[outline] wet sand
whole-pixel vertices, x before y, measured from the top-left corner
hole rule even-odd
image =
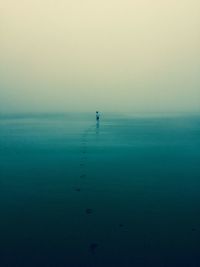
[[[43,115],[9,116],[0,118],[0,210],[1,214],[0,227],[0,266],[65,266],[69,267],[114,266],[170,266],[200,266],[199,250],[200,246],[200,163],[200,117],[188,115],[127,116],[120,114],[105,114],[98,125],[95,121],[95,117],[90,114],[49,114]]]

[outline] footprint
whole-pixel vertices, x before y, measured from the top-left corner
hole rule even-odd
[[[94,254],[95,254],[96,250],[98,247],[99,246],[98,243],[91,243],[89,248],[91,253]]]
[[[93,213],[93,209],[89,208],[88,208],[85,210],[86,214],[92,214]]]
[[[74,189],[76,192],[80,192],[81,190],[79,187]]]

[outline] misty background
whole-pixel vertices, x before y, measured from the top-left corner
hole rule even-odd
[[[182,112],[200,112],[200,77],[199,72],[200,68],[200,2],[196,0],[170,0],[166,1],[154,0],[149,1],[145,0],[53,0],[1,0],[0,11],[0,113],[17,112],[92,111],[98,109],[102,111],[151,112]]]

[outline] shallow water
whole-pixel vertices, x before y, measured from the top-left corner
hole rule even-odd
[[[200,266],[200,115],[185,115],[129,116],[118,114],[104,114],[99,125],[95,123],[93,114],[29,114],[14,116],[0,116],[0,210],[1,214],[0,227],[0,266],[27,266],[65,266],[69,267],[114,266],[170,266]]]

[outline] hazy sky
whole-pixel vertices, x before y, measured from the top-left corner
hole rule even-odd
[[[61,111],[78,110],[88,111],[97,109],[104,111],[200,111],[200,0],[51,0],[1,0],[0,5],[0,112],[33,111]]]

